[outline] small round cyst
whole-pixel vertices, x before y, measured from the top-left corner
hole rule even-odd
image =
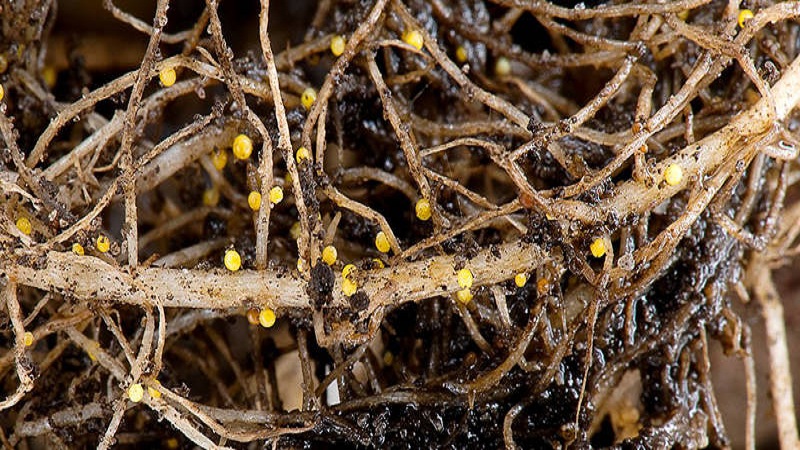
[[[224,264],[227,269],[234,272],[239,270],[241,267],[241,257],[237,251],[230,249],[232,250],[227,250],[224,256]]]
[[[343,54],[344,50],[345,50],[346,42],[345,38],[341,35],[336,35],[331,38],[330,49],[333,55],[337,57]]]
[[[205,206],[214,207],[218,205],[220,198],[220,194],[218,189],[213,187],[208,189],[204,190],[202,197],[202,201]]]
[[[604,256],[606,252],[606,246],[604,238],[597,238],[591,243],[590,248],[591,253],[595,258],[599,258]]]
[[[356,293],[358,287],[357,283],[346,278],[343,278],[342,283],[342,291],[344,295],[349,297]]]
[[[259,322],[262,327],[267,328],[271,328],[275,324],[276,320],[276,313],[270,308],[266,307],[262,309],[259,315]]]
[[[261,194],[257,191],[251,191],[249,194],[247,199],[249,207],[254,211],[256,211],[260,209],[262,198]]]
[[[528,275],[524,273],[519,273],[515,276],[514,281],[516,286],[521,288],[525,286],[528,280]]]
[[[260,312],[258,309],[254,308],[249,308],[246,313],[246,317],[249,324],[254,325],[258,325],[259,323],[259,318]]]
[[[375,240],[375,245],[378,250],[383,253],[389,252],[390,248],[390,243],[388,238],[386,234],[382,231],[377,233]]]
[[[172,68],[167,68],[162,70],[159,74],[159,79],[163,87],[169,87],[173,85],[176,81],[177,76],[175,70]]]
[[[71,249],[74,254],[79,256],[83,256],[85,253],[84,247],[79,243],[75,243],[74,242]]]
[[[156,399],[161,398],[162,394],[161,393],[158,389],[161,387],[161,383],[157,380],[147,387],[147,389],[148,393],[151,398],[155,398]]]
[[[310,110],[315,101],[317,97],[317,93],[315,89],[308,87],[303,92],[301,95],[301,102],[303,106],[306,110]]]
[[[243,134],[239,134],[234,140],[232,146],[233,152],[235,157],[241,160],[248,159],[252,153],[253,147],[252,140],[248,136]]]
[[[306,161],[310,160],[311,155],[309,150],[305,147],[299,147],[296,153],[295,158],[297,163],[300,164],[304,163]]]
[[[748,9],[744,9],[739,12],[739,14],[737,20],[738,24],[740,28],[744,28],[746,22],[753,18],[754,14],[752,10]]]
[[[505,57],[500,56],[495,63],[494,71],[497,76],[508,76],[511,72],[511,65],[509,60]]]
[[[105,253],[109,251],[110,249],[110,242],[109,238],[104,235],[101,235],[97,237],[96,242],[96,247],[100,252]]]
[[[419,30],[415,29],[408,29],[404,31],[402,36],[402,40],[413,47],[417,50],[421,50],[423,46],[424,40],[423,36]]]
[[[211,159],[212,159],[212,163],[217,170],[223,170],[227,163],[228,158],[227,153],[224,149],[220,149],[212,152]]]
[[[277,204],[281,202],[283,200],[284,196],[283,189],[279,186],[274,186],[269,192],[269,198],[271,203],[273,204]]]
[[[682,181],[683,175],[682,167],[675,163],[668,165],[664,172],[664,179],[669,186],[676,186]]]
[[[4,88],[2,84],[0,84],[0,101],[2,101],[4,97]]]
[[[455,53],[456,59],[457,62],[462,63],[462,64],[466,62],[468,58],[468,54],[466,48],[463,46],[458,46]]]
[[[327,265],[332,266],[336,261],[338,257],[338,252],[336,248],[332,245],[328,245],[323,249],[322,254],[322,259]]]
[[[465,305],[469,303],[472,300],[473,296],[469,288],[465,288],[467,289],[458,290],[456,294],[458,301]]]
[[[19,217],[16,222],[16,226],[19,231],[26,235],[30,235],[32,232],[32,225],[29,219],[25,217]]]
[[[457,278],[459,286],[463,289],[468,289],[472,287],[474,281],[474,277],[472,272],[468,268],[464,268],[459,270],[457,274]]]
[[[423,198],[416,202],[415,209],[416,217],[420,220],[425,221],[429,220],[432,214],[430,202],[427,199]]]
[[[143,398],[144,392],[143,386],[139,383],[135,383],[130,385],[127,392],[128,396],[131,401],[136,403],[140,402]]]
[[[23,342],[26,347],[29,347],[33,345],[34,339],[32,332],[28,331],[26,331],[23,336]]]

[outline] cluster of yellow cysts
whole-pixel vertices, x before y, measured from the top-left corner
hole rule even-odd
[[[424,40],[423,36],[419,30],[415,29],[406,29],[403,33],[402,38],[403,42],[413,47],[417,50],[421,50],[423,46]]]
[[[269,198],[271,203],[273,204],[277,204],[281,202],[283,200],[284,196],[283,189],[279,186],[274,186],[269,192]]]
[[[110,249],[110,240],[107,236],[103,235],[101,235],[97,237],[96,242],[96,249],[102,253],[107,253]]]
[[[355,280],[354,281],[351,277],[357,269],[353,264],[346,264],[342,271],[342,291],[345,296],[352,296],[357,290],[358,286]]]
[[[322,259],[328,266],[332,266],[336,261],[338,257],[338,252],[336,248],[332,245],[327,245],[322,251]]]
[[[416,216],[419,220],[426,221],[430,219],[432,212],[430,203],[427,199],[423,198],[416,202],[415,209]]]
[[[511,72],[511,65],[509,60],[505,57],[501,57],[497,58],[496,63],[495,61],[494,71],[497,76],[508,76]]]
[[[172,68],[166,68],[161,70],[159,74],[159,79],[163,87],[168,87],[172,86],[176,82],[177,76],[175,70]]]
[[[308,87],[303,92],[301,95],[301,103],[306,110],[310,110],[317,98],[317,93],[315,89]]]
[[[238,271],[241,267],[241,257],[237,251],[233,249],[226,250],[224,257],[224,264],[227,269],[233,272]]]
[[[524,273],[519,273],[515,276],[514,281],[516,286],[520,288],[524,287],[526,284],[528,280],[528,275]]]
[[[595,258],[599,258],[604,256],[606,252],[606,246],[604,238],[596,238],[590,245],[590,249],[591,253]]]
[[[311,156],[310,152],[306,147],[302,146],[298,148],[298,149],[295,156],[296,161],[299,165],[306,161],[310,160]]]
[[[680,165],[672,163],[668,165],[664,172],[664,179],[667,184],[671,186],[675,186],[679,184],[682,180],[683,176],[683,171]]]
[[[330,45],[330,49],[333,55],[337,57],[343,54],[345,49],[346,43],[345,38],[341,35],[334,35],[331,39]]]
[[[376,236],[375,241],[375,245],[378,250],[383,253],[389,252],[390,248],[390,244],[389,240],[387,236],[383,231],[379,231]]]
[[[744,28],[746,22],[753,18],[754,14],[752,10],[748,9],[744,9],[739,12],[739,13],[737,21],[740,28]]]
[[[26,235],[30,235],[32,232],[32,225],[30,221],[27,217],[19,217],[16,222],[16,226],[19,231]]]
[[[84,247],[79,243],[75,242],[77,243],[73,243],[71,249],[74,254],[79,256],[83,256],[85,253]]]
[[[34,336],[31,331],[26,331],[23,336],[23,342],[25,347],[29,347],[33,345],[34,340]]]
[[[202,195],[202,201],[205,206],[214,207],[218,205],[220,199],[220,195],[219,191],[216,187],[212,187],[205,190]]]
[[[212,163],[217,170],[223,170],[227,163],[228,158],[227,153],[224,149],[220,149],[213,151],[211,157]]]
[[[238,134],[235,138],[232,145],[233,152],[235,157],[241,160],[248,159],[252,153],[253,147],[252,140],[248,136],[243,134]]]
[[[136,403],[140,402],[143,398],[144,394],[144,389],[141,383],[134,383],[129,386],[127,393],[128,397],[132,402]]]
[[[256,211],[260,209],[262,198],[261,194],[257,191],[251,191],[249,194],[247,199],[249,207],[254,211]]]

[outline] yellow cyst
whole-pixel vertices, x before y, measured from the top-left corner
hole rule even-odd
[[[267,307],[267,308],[262,309],[259,315],[259,322],[261,326],[265,328],[269,328],[273,326],[276,321],[276,317],[275,313],[272,309]]]
[[[169,87],[173,85],[176,81],[177,76],[175,70],[171,68],[167,68],[162,70],[159,74],[159,79],[161,83],[164,87]]]
[[[740,10],[737,21],[740,28],[744,28],[746,22],[753,18],[754,16],[754,12],[749,9]]]
[[[82,256],[86,253],[82,245],[78,243],[73,243],[72,247],[71,249],[73,253],[77,255]]]
[[[344,37],[340,35],[336,35],[331,38],[330,49],[333,55],[338,57],[344,52],[346,44]]]
[[[459,286],[464,289],[468,289],[472,287],[474,279],[473,273],[467,268],[462,268],[464,269],[459,270],[457,274],[457,278]]]
[[[235,157],[242,160],[249,158],[252,153],[253,146],[252,141],[248,136],[243,134],[239,134],[234,140],[232,146],[233,152]]]
[[[214,166],[217,170],[222,170],[226,166],[228,158],[227,153],[224,149],[221,149],[213,151],[211,156],[212,162]]]
[[[224,264],[227,269],[231,271],[238,271],[241,267],[241,257],[236,250],[227,250],[224,256]]]
[[[308,86],[301,95],[301,102],[305,109],[308,110],[311,108],[315,101],[317,96],[316,90]]]
[[[203,204],[207,206],[214,207],[218,205],[220,199],[220,195],[219,191],[215,188],[211,188],[205,190],[202,195],[202,200]]]
[[[514,281],[516,286],[522,288],[520,287],[524,287],[528,280],[528,275],[524,273],[520,273],[515,276]]]
[[[100,252],[105,253],[109,251],[110,247],[110,242],[109,238],[103,235],[101,235],[97,237],[96,242],[96,247]]]
[[[389,240],[385,233],[381,231],[377,233],[375,240],[375,245],[378,250],[383,253],[387,253],[390,249],[390,245]]]
[[[668,185],[672,186],[676,186],[682,181],[683,173],[681,166],[675,164],[671,164],[667,166],[664,172],[664,179]]]
[[[422,221],[426,221],[430,219],[431,215],[431,204],[427,199],[423,198],[418,201],[415,206],[416,217]]]
[[[32,232],[32,225],[29,219],[25,217],[19,217],[16,222],[16,227],[24,234],[29,236]]]
[[[394,357],[391,351],[386,351],[383,356],[383,359],[385,366],[391,366],[393,362]]]
[[[139,402],[143,399],[144,391],[143,387],[140,383],[136,383],[129,386],[127,393],[130,400],[134,402]]]
[[[592,254],[595,258],[599,258],[605,255],[606,251],[606,247],[605,242],[603,238],[596,238],[590,246],[590,250]]]
[[[161,387],[161,383],[160,382],[156,380],[153,384],[147,387],[148,393],[152,398],[160,398],[162,394],[161,393],[157,388]]]
[[[358,287],[357,283],[346,278],[343,278],[342,283],[342,291],[345,296],[352,296],[356,292]]]
[[[0,101],[2,101],[4,97],[4,88],[2,84],[0,84]]]
[[[416,29],[408,29],[404,31],[402,36],[402,40],[416,49],[421,50],[423,46],[423,37],[420,31]]]
[[[342,271],[342,275],[344,279],[349,279],[352,274],[356,271],[356,267],[352,264],[349,264],[345,265]]]
[[[24,333],[23,338],[24,346],[29,347],[33,344],[34,340],[34,337],[32,333],[28,331]]]
[[[511,72],[511,65],[509,60],[505,57],[499,57],[496,61],[494,71],[497,76],[508,76]]]
[[[688,19],[689,15],[689,10],[683,10],[677,14],[677,17],[683,21],[685,21]]]
[[[376,268],[381,269],[385,268],[384,262],[377,258],[373,258],[372,260]]]
[[[327,265],[332,266],[336,261],[338,257],[338,252],[336,248],[332,245],[328,245],[323,249],[322,254],[322,259]]]
[[[290,235],[292,239],[297,240],[300,236],[302,229],[300,222],[295,222],[290,228]]]
[[[254,211],[259,210],[261,205],[262,197],[260,193],[256,191],[251,191],[249,194],[247,199],[249,207]]]
[[[283,200],[284,196],[283,189],[279,186],[274,186],[269,192],[269,198],[271,203],[274,204],[280,203]]]
[[[467,289],[458,290],[456,295],[458,300],[460,302],[465,305],[467,304],[472,300],[473,296],[469,288],[465,288]]]
[[[48,88],[52,89],[56,85],[57,79],[57,72],[53,66],[46,66],[42,69],[41,76]]]
[[[467,60],[468,56],[466,48],[462,46],[458,46],[455,53],[456,59],[456,61],[460,63],[465,63]]]
[[[309,150],[305,147],[299,147],[296,153],[296,161],[299,165],[300,164],[310,159],[311,155]]]

